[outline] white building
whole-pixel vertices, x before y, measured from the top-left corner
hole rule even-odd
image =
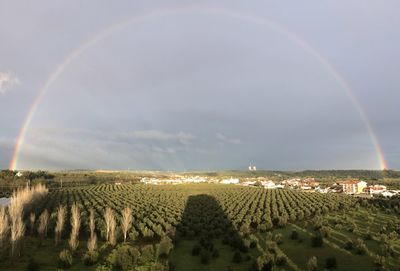
[[[220,182],[222,184],[238,184],[240,182],[239,179],[229,178],[231,179],[225,179]]]

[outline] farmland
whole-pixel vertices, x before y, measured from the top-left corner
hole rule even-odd
[[[159,186],[132,184],[96,184],[91,185],[51,189],[46,195],[35,200],[34,205],[25,207],[23,217],[25,232],[12,256],[7,235],[2,235],[2,270],[52,270],[59,268],[74,270],[273,270],[396,270],[400,264],[400,223],[398,202],[391,205],[385,202],[360,199],[340,194],[309,193],[285,189],[269,190],[261,188],[214,184],[163,185]],[[63,225],[60,229],[60,208],[65,212]]]

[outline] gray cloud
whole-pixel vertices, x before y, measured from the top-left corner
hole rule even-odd
[[[142,130],[140,131],[136,131],[126,134],[127,135],[131,134],[133,137],[146,140],[165,141],[172,140],[176,140],[182,143],[183,144],[190,144],[193,139],[195,139],[195,136],[189,133],[185,133],[181,131],[175,134],[169,133],[164,132],[159,130]]]
[[[216,138],[221,141],[226,143],[235,144],[240,144],[243,142],[240,139],[236,138],[229,138],[221,133],[216,133]]]

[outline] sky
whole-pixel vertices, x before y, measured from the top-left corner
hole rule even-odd
[[[0,0],[0,168],[60,170],[67,169],[193,170],[245,169],[251,164],[261,169],[291,170],[318,169],[400,169],[400,120],[399,116],[400,86],[400,27],[400,1],[351,0],[341,1],[131,1],[34,1]]]

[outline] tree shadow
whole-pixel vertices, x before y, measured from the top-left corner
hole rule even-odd
[[[205,194],[189,196],[186,205],[181,221],[176,227],[176,231],[174,239],[175,244],[174,255],[171,260],[174,265],[176,271],[187,270],[214,270],[206,267],[213,264],[221,270],[230,270],[237,265],[243,266],[246,265],[250,266],[252,258],[250,250],[256,248],[257,243],[250,240],[248,234],[239,234],[228,217],[224,212],[217,200],[212,196]]]

